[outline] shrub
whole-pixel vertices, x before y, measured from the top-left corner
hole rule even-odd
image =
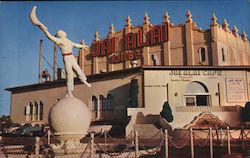
[[[172,110],[171,109],[168,103],[169,102],[164,102],[163,108],[161,112],[160,111],[160,115],[164,118],[169,122],[172,122],[173,120]]]
[[[242,121],[245,122],[250,122],[250,102],[246,102],[245,106],[242,111]]]

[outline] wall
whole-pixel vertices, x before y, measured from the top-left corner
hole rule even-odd
[[[237,109],[227,108],[221,110],[221,107],[228,106],[244,106],[245,102],[249,101],[249,72],[243,71],[208,70],[172,70],[174,71],[166,70],[144,70],[144,84],[145,106],[144,115],[151,114],[159,114],[162,108],[164,101],[168,101],[172,108],[173,114],[175,118],[174,123],[170,123],[176,128],[181,128],[185,125],[191,122],[194,118],[196,116],[203,111],[211,111],[221,119],[227,123],[230,123],[231,125],[235,125],[239,124],[239,113],[234,113],[240,111]],[[208,89],[210,97],[210,107],[187,107],[184,100],[185,88],[189,83],[195,81],[203,83]],[[227,82],[231,79],[240,79],[242,84],[242,85],[234,87],[230,86]],[[233,118],[237,118],[233,122]]]
[[[102,76],[91,79],[89,81],[93,88],[89,88],[83,84],[79,81],[75,81],[75,85],[73,95],[81,100],[87,104],[92,113],[92,95],[96,96],[98,99],[101,94],[105,97],[110,93],[114,98],[114,102],[115,106],[113,111],[104,112],[100,114],[106,117],[101,119],[108,120],[114,120],[122,122],[126,121],[126,109],[129,105],[130,91],[130,85],[131,79],[138,79],[138,84],[141,85],[141,77],[140,73],[132,72],[134,73],[120,73],[116,75],[112,75],[103,77]],[[64,97],[67,91],[65,84],[61,85],[55,82],[56,83],[45,86],[40,86],[32,88],[32,86],[28,89],[23,88],[20,92],[13,92],[11,98],[11,118],[13,122],[17,122],[21,123],[25,122],[25,117],[24,113],[25,107],[29,102],[42,101],[44,104],[43,118],[42,122],[48,123],[48,118],[49,112],[52,106],[55,105],[58,100]],[[139,107],[142,107],[142,89],[143,88],[139,87],[138,92],[138,101]],[[41,87],[46,87],[45,89]],[[95,118],[92,119],[95,120]]]
[[[83,56],[88,56],[84,60],[85,65],[81,67],[85,67],[87,74],[99,74],[102,69],[109,71],[123,70],[132,67],[130,60],[113,64],[108,62],[107,56],[110,58],[113,55],[123,54],[125,51],[125,41],[127,33],[134,33],[136,38],[136,44],[138,44],[138,30],[143,27],[143,35],[144,36],[143,42],[147,41],[149,43],[144,46],[131,49],[132,52],[139,51],[142,53],[142,57],[137,59],[137,67],[142,66],[153,66],[151,55],[156,54],[159,60],[159,65],[188,66],[245,66],[250,65],[250,44],[248,39],[230,30],[226,30],[221,25],[216,22],[216,17],[214,17],[209,29],[205,30],[198,28],[196,22],[192,21],[192,16],[183,24],[175,25],[168,20],[162,24],[167,25],[167,40],[154,44],[150,44],[151,32],[155,25],[154,25],[149,22],[139,26],[132,26],[132,24],[126,24],[124,29],[117,32],[110,33],[103,39],[99,39],[96,41],[102,41],[114,37],[116,38],[116,51],[108,55],[101,57],[91,57],[92,48],[96,40],[91,45],[90,50],[85,52]],[[204,46],[206,53],[206,60],[201,63],[199,49]],[[222,54],[222,47],[224,52],[224,56]],[[222,61],[224,57],[225,61]],[[91,66],[91,71],[89,70]]]

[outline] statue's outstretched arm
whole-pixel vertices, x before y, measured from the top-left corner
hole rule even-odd
[[[31,11],[30,14],[30,18],[32,23],[37,26],[44,32],[45,32],[46,35],[49,39],[57,44],[59,44],[59,40],[55,37],[51,35],[48,31],[48,29],[43,23],[39,21],[36,15],[36,8],[38,7],[34,6]]]
[[[43,25],[39,26],[40,28],[46,35],[49,39],[57,44],[61,43],[60,42],[56,37],[50,34],[47,28]]]
[[[84,49],[89,48],[85,45],[75,43],[73,43],[74,47],[77,48],[82,48]]]

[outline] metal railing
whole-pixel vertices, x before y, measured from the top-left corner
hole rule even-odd
[[[34,144],[28,151],[24,144],[20,145],[4,145],[4,139],[2,136],[0,155],[0,157],[11,157],[15,158],[24,157],[46,158],[53,157],[86,158],[84,157],[93,158],[97,157],[108,158],[136,158],[153,155],[160,155],[163,157],[168,158],[173,157],[173,150],[178,153],[178,151],[186,151],[185,155],[192,158],[199,157],[200,151],[198,150],[205,149],[206,151],[206,157],[214,158],[218,156],[216,147],[220,147],[224,152],[220,154],[226,154],[230,155],[234,152],[242,152],[246,158],[250,151],[250,129],[244,129],[243,127],[240,129],[220,128],[211,129],[211,127],[207,129],[196,129],[182,130],[181,134],[175,135],[166,130],[164,132],[160,131],[147,140],[140,137],[137,131],[132,131],[127,138],[113,138],[107,130],[97,134],[92,133],[84,138],[85,139],[84,146],[79,147],[78,150],[71,149],[69,153],[67,147],[61,146],[62,152],[58,153],[54,152],[50,144],[61,142],[50,131],[42,137],[35,137]]]

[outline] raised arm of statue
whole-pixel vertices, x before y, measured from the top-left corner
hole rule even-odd
[[[73,43],[73,46],[76,48],[84,48],[84,45],[75,43]]]
[[[40,25],[39,27],[46,35],[49,39],[57,44],[61,43],[60,42],[60,40],[54,36],[50,34],[50,33],[47,28],[43,25]]]
[[[33,24],[39,27],[46,35],[49,39],[57,44],[59,44],[60,41],[58,41],[60,40],[50,34],[47,27],[42,23],[40,22],[36,16],[36,8],[38,7],[34,6],[31,11],[30,16],[30,18]]]
[[[84,44],[81,44],[73,43],[74,47],[76,48],[80,48],[87,49],[89,47]]]

